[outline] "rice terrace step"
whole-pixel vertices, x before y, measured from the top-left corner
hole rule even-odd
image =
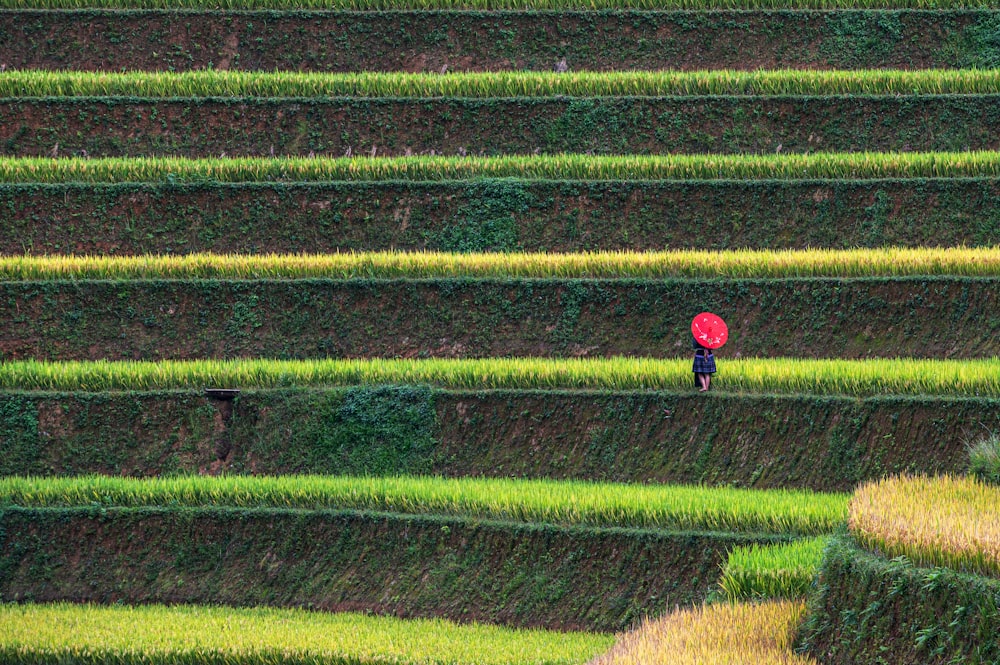
[[[12,253],[311,252],[367,251],[399,248],[456,251],[579,250],[749,247],[772,248],[995,245],[1000,234],[995,176],[1000,172],[1000,152],[783,155],[645,155],[641,156],[515,155],[492,158],[445,157],[349,158],[80,159],[6,158],[0,160],[7,186],[0,190],[0,203],[11,211],[13,228],[22,232],[6,241]]]
[[[661,613],[676,605],[700,602],[714,589],[726,553],[736,545],[786,541],[787,536],[635,531],[504,523],[473,519],[320,511],[197,509],[4,509],[4,579],[0,587],[6,600],[69,600],[102,603],[182,603],[308,607],[332,611],[364,611],[402,616],[442,616],[457,620],[606,632],[619,631],[647,614]],[[53,552],[50,539],[54,537],[73,546]]]
[[[226,657],[244,662],[302,662],[307,659],[327,662],[389,659],[401,663],[419,663],[430,657],[446,657],[457,663],[572,663],[597,654],[612,642],[611,636],[536,630],[529,631],[490,626],[464,626],[441,620],[404,620],[353,613],[335,614],[297,610],[247,609],[241,611],[209,606],[178,606],[116,607],[29,604],[3,607],[4,644],[11,638],[20,640],[36,660],[56,653],[64,659],[84,659],[88,653],[113,653],[120,658],[130,649],[168,642],[160,657],[166,660],[180,652],[197,649],[214,657]],[[68,645],[63,631],[71,627],[78,641]],[[215,643],[206,646],[204,639],[211,634]],[[116,628],[113,634],[103,633],[110,625]],[[45,626],[44,635],[36,627]]]
[[[616,98],[412,99],[306,99],[206,98],[161,100],[98,98],[0,100],[0,154],[48,156],[124,156],[138,154],[173,156],[337,155],[474,154],[592,152],[603,154],[725,152],[889,151],[999,149],[998,123],[992,111],[1000,98],[996,94],[954,97],[831,97]],[[615,126],[615,134],[599,133],[600,126]],[[887,119],[876,125],[869,123],[872,116]]]
[[[57,360],[238,358],[247,356],[302,359],[334,357],[354,358],[433,357],[452,358],[637,356],[671,359],[686,354],[684,308],[724,307],[742,313],[748,320],[727,348],[746,357],[859,358],[900,355],[916,358],[991,358],[1000,353],[1000,318],[981,322],[978,310],[969,310],[970,299],[989,309],[996,306],[1000,278],[919,278],[877,279],[590,280],[534,279],[252,280],[167,280],[8,282],[0,284],[0,302],[17,302],[16,308],[0,306],[0,315],[18,324],[0,332],[4,358]],[[808,318],[810,323],[791,338],[781,337],[789,322]],[[871,317],[877,313],[887,323],[871,331]]]
[[[247,73],[241,72],[165,73],[13,72],[0,89],[0,144],[5,154],[119,156],[134,154],[187,156],[275,154],[474,154],[588,152],[605,153],[652,153],[981,150],[998,148],[992,110],[1000,90],[1000,81],[987,70],[814,72],[780,71],[566,73],[392,74]],[[616,127],[612,134],[598,131],[603,125]]]
[[[20,545],[5,561],[4,570],[22,570],[5,581],[5,596],[55,600],[71,597],[95,560],[113,560],[120,579],[114,594],[130,602],[206,602],[206,590],[218,586],[228,604],[259,603],[264,592],[281,605],[306,603],[326,609],[386,609],[377,598],[399,582],[392,575],[418,576],[423,565],[431,568],[429,584],[401,584],[407,614],[445,613],[455,619],[482,618],[565,629],[618,630],[636,615],[702,598],[712,587],[724,552],[735,544],[782,542],[797,536],[826,533],[844,517],[847,496],[783,490],[760,491],[531,481],[420,478],[337,478],[306,476],[126,480],[98,477],[5,480],[0,489],[0,505],[6,506],[4,532]],[[49,564],[62,571],[58,579],[27,581],[38,574],[31,545],[54,528],[69,529],[76,561],[54,553]],[[160,543],[172,554],[154,562],[150,551],[139,566],[128,565],[129,553],[110,543],[121,540]],[[524,611],[534,604],[533,618],[522,621],[487,591],[492,577],[508,582],[502,594]],[[198,553],[220,536],[224,541],[208,556],[221,557],[208,577]],[[294,582],[323,553],[323,578]],[[592,594],[602,594],[604,607],[619,607],[617,619],[604,620]],[[262,570],[247,565],[269,550],[276,559]],[[99,520],[85,505],[92,496],[101,496]],[[185,586],[160,588],[173,577],[193,579]],[[603,575],[609,564],[622,568],[613,578]],[[353,562],[351,553],[367,549],[363,561]],[[453,543],[467,541],[457,561]],[[444,610],[464,594],[465,606]],[[232,558],[222,552],[253,548]],[[608,588],[610,579],[622,579],[621,588]],[[586,621],[570,618],[585,607]],[[99,591],[87,600],[109,600]],[[192,528],[200,534],[186,547]],[[233,582],[254,579],[250,588]],[[531,575],[511,573],[525,566]],[[460,519],[433,518],[436,513]]]
[[[898,472],[957,473],[964,470],[966,442],[1000,421],[1000,400],[981,398],[877,397],[714,395],[709,399],[670,391],[441,390],[424,387],[359,387],[242,390],[235,402],[215,402],[198,390],[168,391],[6,393],[0,407],[0,427],[7,445],[0,469],[4,475],[56,476],[89,473],[143,477],[185,473],[343,473],[376,475],[426,473],[451,477],[483,476],[722,485],[764,488],[806,488],[822,491],[848,491],[860,481]]]
[[[0,659],[12,665],[202,665],[439,663],[564,664],[755,662],[765,665],[995,665],[999,660],[1000,369],[996,292],[1000,275],[1000,4],[995,0],[0,0],[0,532]],[[702,311],[720,315],[730,327],[708,392],[693,387],[691,320]]]

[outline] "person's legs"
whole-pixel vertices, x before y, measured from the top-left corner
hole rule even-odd
[[[704,373],[698,373],[697,376],[700,388],[699,389],[700,392],[704,392],[708,390],[709,375]]]

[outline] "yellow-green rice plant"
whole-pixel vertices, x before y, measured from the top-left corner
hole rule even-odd
[[[823,551],[827,541],[825,537],[802,539],[783,544],[738,546],[729,553],[720,581],[720,586],[724,595],[731,601],[788,598],[803,598],[808,595],[822,559]]]
[[[401,279],[469,277],[474,278],[584,278],[607,279],[625,278],[660,279],[836,277],[840,278],[938,276],[1000,277],[1000,248],[888,248],[831,250],[743,250],[709,251],[685,250],[645,252],[611,251],[565,254],[537,253],[473,253],[401,252],[393,251],[312,255],[219,255],[211,254],[112,256],[66,255],[0,257],[0,280],[99,279],[235,279],[366,278]]]
[[[797,490],[764,490],[564,481],[475,478],[291,476],[191,476],[140,479],[104,476],[33,478],[0,476],[0,504],[36,507],[96,505],[121,507],[166,506],[366,510],[399,513],[439,514],[510,521],[610,527],[787,534],[820,534],[830,532],[846,518],[847,495]]]
[[[0,660],[7,663],[121,665],[364,665],[400,664],[501,665],[512,663],[547,665],[580,663],[610,647],[613,637],[600,634],[521,630],[479,624],[459,625],[443,620],[407,620],[350,613],[333,614],[292,609],[245,609],[197,606],[100,606],[61,604],[0,604]]]
[[[690,390],[692,365],[689,358],[668,359],[612,357],[608,358],[363,359],[270,360],[260,359],[169,361],[13,361],[0,363],[0,389],[80,391],[228,388],[397,384],[430,385],[454,389],[571,389],[616,390]],[[713,391],[734,393],[823,394],[859,396],[889,394],[1000,397],[1000,362],[999,358],[965,360],[883,359],[856,360],[779,358],[726,358],[723,351],[718,354],[719,372],[713,382]]]
[[[827,153],[764,155],[600,155],[572,154],[445,157],[441,156],[378,157],[256,157],[192,159],[173,157],[44,158],[36,157],[0,157],[0,182],[81,182],[85,183],[148,182],[386,181],[442,181],[487,178],[513,178],[591,181],[640,180],[846,179],[1000,177],[1000,151],[974,151],[946,153]]]
[[[771,601],[762,603],[716,604],[690,609],[679,610],[660,618],[648,619],[637,629],[623,636],[609,652],[591,661],[593,665],[816,665],[812,658],[794,654],[791,647],[795,632],[806,610],[802,601]]]
[[[905,556],[918,565],[947,567],[983,575],[1000,576],[1000,487],[986,484],[975,478],[944,475],[939,477],[899,476],[865,484],[857,490],[850,503],[849,528],[861,545],[890,557]]]
[[[0,97],[117,96],[147,98],[215,97],[220,98],[259,97],[274,98],[359,97],[420,98],[500,98],[570,96],[583,97],[737,95],[893,95],[1000,94],[1000,69],[937,70],[773,70],[744,71],[734,70],[686,71],[542,72],[520,71],[432,73],[380,72],[339,73],[283,71],[277,72],[252,72],[232,70],[207,70],[172,72],[109,72],[10,70],[0,72]]]

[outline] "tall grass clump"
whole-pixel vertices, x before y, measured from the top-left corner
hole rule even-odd
[[[970,474],[982,481],[994,485],[1000,485],[1000,435],[993,433],[987,437],[970,444],[968,449],[969,459],[969,470]]]
[[[886,248],[835,250],[736,250],[714,251],[681,250],[645,252],[613,251],[562,254],[542,253],[456,253],[392,251],[311,255],[227,255],[205,254],[120,256],[61,255],[0,257],[0,280],[105,279],[292,279],[315,278],[345,279],[498,278],[526,278],[661,279],[834,277],[839,278],[938,276],[1000,277],[1000,248]]]
[[[737,546],[729,553],[720,581],[720,588],[727,599],[731,601],[789,598],[803,598],[808,595],[822,559],[823,551],[828,541],[825,537],[801,539],[784,544]]]
[[[0,363],[0,389],[100,392],[118,390],[202,389],[208,387],[244,389],[307,386],[378,385],[390,384],[429,385],[452,389],[690,390],[692,365],[688,358],[667,359],[611,357],[607,358],[365,359],[272,360],[258,359],[167,361],[13,361]],[[719,358],[720,369],[712,388],[720,392],[844,395],[860,396],[890,394],[1000,397],[1000,359],[930,360],[904,358],[856,360],[781,358]]]
[[[0,604],[0,660],[6,663],[156,665],[326,665],[435,664],[502,665],[513,663],[548,665],[581,663],[610,647],[613,637],[601,634],[522,630],[475,624],[459,625],[440,619],[407,620],[351,613],[324,613],[293,609],[246,609],[198,606],[101,606],[60,603],[56,604]]]
[[[983,575],[1000,576],[1000,487],[986,484],[975,478],[947,476],[938,477],[900,476],[866,484],[857,490],[850,503],[849,528],[862,545],[890,557],[904,556],[920,566],[940,566]]]
[[[233,70],[207,70],[172,72],[115,72],[8,70],[0,72],[0,97],[89,97],[188,98],[195,97],[242,98],[388,97],[393,98],[511,98],[565,96],[587,97],[737,95],[785,95],[808,96],[831,95],[891,95],[1000,94],[1000,69],[940,70],[758,70],[566,72],[562,73],[526,71],[431,73],[377,72],[343,73],[285,71],[275,72],[253,72]]]
[[[623,636],[609,652],[591,661],[590,665],[816,665],[812,658],[793,654],[792,643],[797,627],[806,611],[803,601],[785,601],[735,604],[723,603],[676,611],[661,618],[648,619],[637,629]]]
[[[760,490],[539,480],[417,477],[253,476],[194,476],[140,479],[100,476],[69,478],[29,478],[12,476],[0,478],[0,504],[34,507],[99,505],[121,507],[164,506],[369,510],[398,513],[443,514],[477,518],[570,525],[785,534],[827,534],[846,518],[847,495],[795,490]]]
[[[441,156],[365,157],[251,157],[225,158],[131,157],[80,158],[0,157],[0,182],[15,183],[213,182],[328,181],[444,181],[489,178],[514,178],[593,181],[636,180],[678,180],[811,179],[838,180],[843,179],[1000,177],[1000,151],[969,151],[946,153],[824,153],[765,155],[746,154],[601,155],[572,154],[445,157]]]

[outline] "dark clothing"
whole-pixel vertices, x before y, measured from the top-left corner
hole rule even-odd
[[[693,364],[693,373],[711,374],[717,372],[714,356],[710,350],[701,349],[696,351]]]

